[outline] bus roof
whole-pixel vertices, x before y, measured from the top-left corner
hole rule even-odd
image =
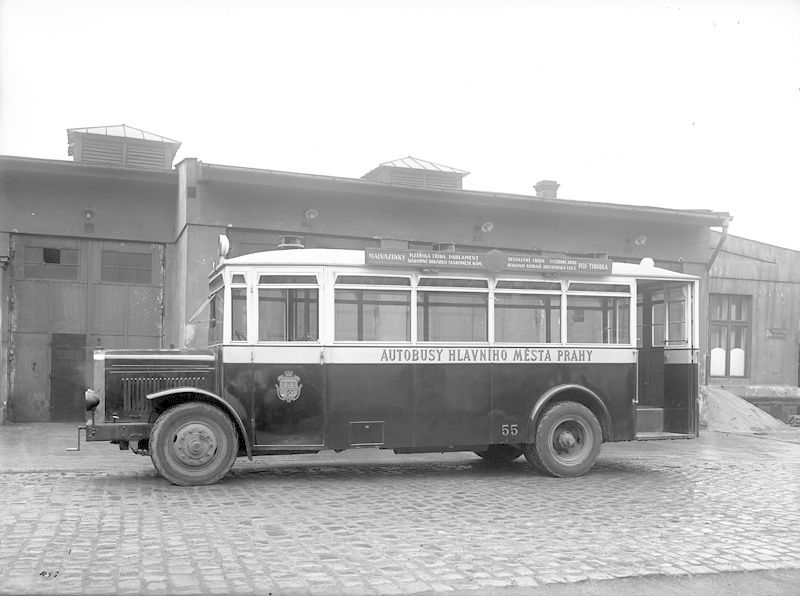
[[[273,250],[243,255],[224,260],[218,266],[215,273],[223,267],[234,266],[267,266],[271,265],[324,266],[365,266],[365,251],[348,249],[322,249],[318,248],[302,249]],[[695,276],[653,266],[646,263],[642,264],[623,263],[613,262],[612,267],[612,275],[636,278],[671,279],[696,280]],[[506,272],[516,275],[523,272]]]

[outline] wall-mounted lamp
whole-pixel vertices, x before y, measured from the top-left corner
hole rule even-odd
[[[646,244],[648,239],[646,235],[641,234],[636,236],[632,235],[627,236],[624,240],[625,244],[625,252],[630,253],[633,247],[640,247]]]
[[[315,209],[309,209],[305,211],[304,216],[307,219],[311,220],[317,218],[319,214]]]
[[[85,219],[89,220],[93,219],[95,215],[94,211],[90,210],[86,210],[83,214]]]

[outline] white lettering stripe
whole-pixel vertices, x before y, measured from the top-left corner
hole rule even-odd
[[[630,347],[618,348],[591,346],[563,346],[555,348],[520,346],[488,347],[446,346],[325,346],[283,346],[224,347],[224,359],[226,363],[293,364],[485,364],[529,364],[533,363],[552,364],[607,364],[636,362],[636,351]]]

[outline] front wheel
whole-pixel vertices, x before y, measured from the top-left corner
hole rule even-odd
[[[485,451],[475,451],[474,453],[490,463],[509,463],[515,460],[524,453],[522,450],[513,446],[505,444],[494,444],[489,446]]]
[[[538,422],[533,442],[526,445],[525,452],[526,459],[536,468],[553,476],[560,477],[571,477],[583,475],[593,466],[601,448],[602,440],[602,431],[598,420],[588,408],[576,402],[560,402],[547,409]]]
[[[165,411],[155,422],[151,432],[149,444],[153,464],[161,475],[173,484],[183,486],[206,485],[215,483],[226,475],[235,461],[238,449],[238,439],[232,423],[228,416],[218,408],[208,404],[199,402],[191,402],[178,405]]]

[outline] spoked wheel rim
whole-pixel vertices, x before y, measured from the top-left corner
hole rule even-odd
[[[593,447],[592,432],[586,421],[576,417],[562,417],[553,425],[548,437],[547,445],[552,457],[563,465],[572,466],[579,464],[589,457]]]

